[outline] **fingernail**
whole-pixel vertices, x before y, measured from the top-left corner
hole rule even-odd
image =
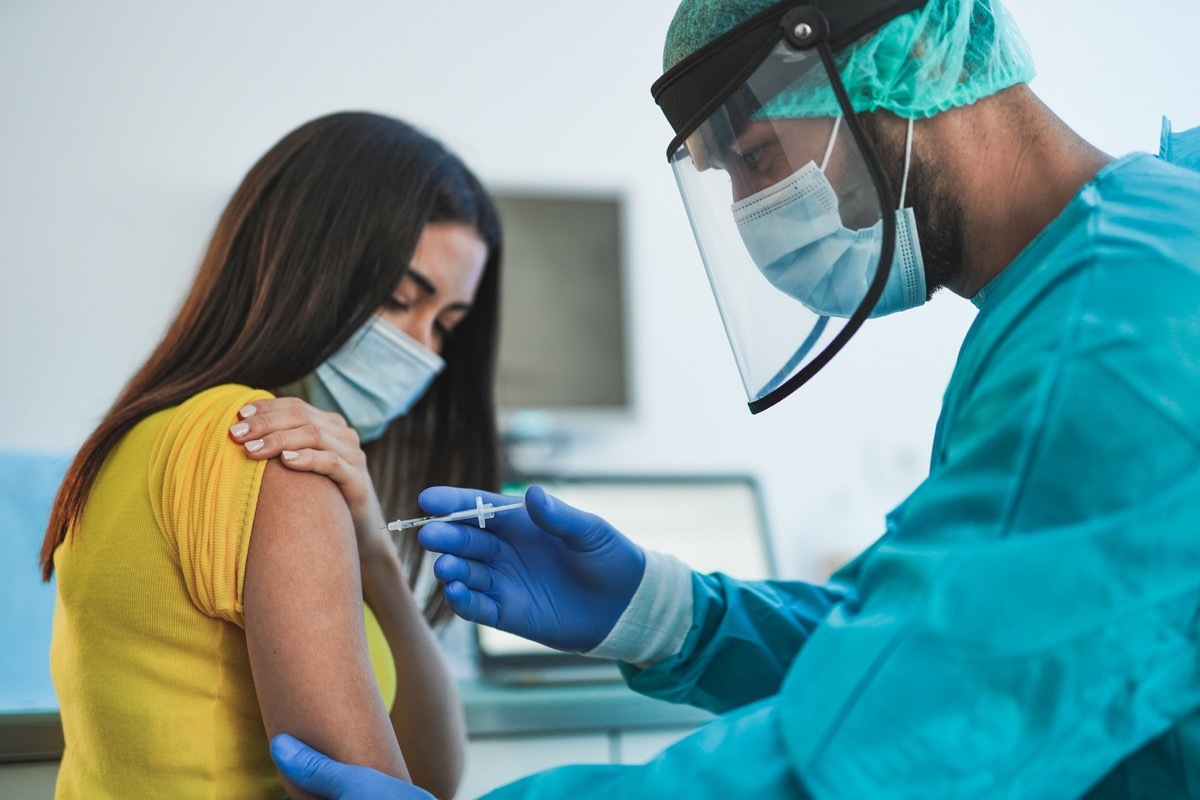
[[[254,405],[249,404],[242,407],[239,411],[239,415],[243,418],[247,418],[256,415],[256,409]]]
[[[252,453],[256,452],[262,449],[264,445],[263,439],[258,439],[245,443],[245,448]]]
[[[236,437],[241,437],[248,433],[250,429],[249,423],[240,422],[230,427],[230,433]]]
[[[288,461],[292,461],[298,457],[298,452],[293,451],[283,450],[281,454],[282,459]]]

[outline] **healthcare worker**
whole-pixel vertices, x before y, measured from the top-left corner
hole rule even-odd
[[[888,517],[882,538],[823,586],[695,574],[673,558],[644,550],[601,520],[531,488],[522,511],[476,526],[440,523],[422,529],[450,604],[459,615],[566,650],[618,658],[630,687],[654,697],[701,706],[723,715],[644,765],[566,766],[498,789],[493,798],[1183,798],[1200,796],[1200,176],[1167,160],[1197,157],[1196,139],[1164,132],[1163,158],[1136,154],[1113,160],[1074,134],[1028,90],[1033,64],[1012,19],[996,0],[684,0],[667,35],[666,73],[653,90],[677,134],[668,150],[753,410],[768,408],[811,378],[869,318],[916,307],[943,286],[979,307],[945,395],[927,479]],[[420,791],[326,759],[287,736],[274,741],[275,760],[296,783],[335,797],[420,797]],[[421,506],[440,515],[474,504],[474,490],[440,487],[422,493]]]

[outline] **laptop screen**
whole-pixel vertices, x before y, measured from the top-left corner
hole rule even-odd
[[[520,495],[528,485],[539,484],[553,495],[578,508],[599,515],[642,547],[675,555],[692,568],[703,573],[719,571],[741,579],[765,579],[775,576],[759,486],[747,476],[654,477],[548,478],[505,487],[507,495]],[[485,672],[496,667],[576,662],[580,659],[488,627],[477,626],[481,665]]]

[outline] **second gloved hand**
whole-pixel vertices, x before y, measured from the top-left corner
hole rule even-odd
[[[467,620],[495,627],[563,651],[586,652],[604,640],[628,605],[641,580],[645,564],[644,551],[598,516],[576,509],[533,486],[525,494],[525,509],[505,512],[488,521],[486,530],[467,523],[430,523],[420,530],[419,541],[428,550],[444,554],[435,562],[435,575],[444,585],[448,603],[455,613]],[[468,489],[436,487],[425,490],[418,499],[423,508],[438,516],[474,506],[477,495],[496,505],[511,503],[515,499]]]
[[[337,762],[287,734],[278,734],[271,740],[270,751],[282,775],[301,789],[329,800],[434,800],[433,796],[410,783],[366,767],[354,766]]]

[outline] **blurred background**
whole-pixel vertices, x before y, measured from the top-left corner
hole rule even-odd
[[[192,278],[218,214],[244,173],[278,138],[307,120],[338,110],[369,110],[399,116],[447,142],[500,197],[509,234],[506,318],[528,324],[506,328],[500,389],[510,467],[521,476],[600,476],[616,486],[681,476],[745,476],[761,490],[760,509],[675,522],[715,538],[766,528],[774,568],[781,577],[820,580],[883,532],[883,517],[923,479],[941,395],[975,310],[967,301],[944,293],[922,308],[868,324],[822,374],[783,404],[752,417],[664,153],[672,133],[649,95],[676,0],[618,0],[597,4],[524,0],[417,3],[404,0],[212,0],[166,3],[148,0],[0,0],[0,453],[19,453],[0,474],[0,490],[29,504],[0,514],[0,551],[0,677],[0,797],[50,797],[63,741],[45,663],[53,588],[37,584],[35,555],[56,475],[160,337]],[[1075,129],[1109,154],[1157,150],[1162,114],[1173,118],[1177,131],[1199,125],[1200,5],[1193,0],[1009,0],[1040,67],[1033,89]],[[640,698],[619,686],[508,692],[471,680],[471,659],[458,659],[471,741],[463,795],[473,795],[537,769],[577,761],[641,762],[704,720],[704,713]],[[468,634],[450,632],[450,653],[469,653]],[[583,298],[557,293],[586,285]]]
[[[785,403],[751,417],[664,153],[671,133],[648,90],[661,71],[661,42],[676,0],[615,0],[599,5],[526,0],[421,3],[377,0],[209,0],[190,3],[3,0],[0,6],[0,409],[0,448],[60,453],[76,448],[160,335],[187,288],[220,209],[247,168],[281,136],[306,120],[335,110],[366,109],[403,117],[447,142],[494,190],[520,195],[601,197],[615,220],[612,246],[620,261],[618,362],[626,383],[618,406],[595,414],[534,413],[505,416],[523,469],[565,474],[748,473],[760,480],[781,574],[818,579],[881,532],[882,517],[922,479],[943,388],[974,311],[968,302],[945,294],[919,310],[870,323],[822,375]],[[1179,130],[1200,123],[1195,76],[1200,74],[1200,5],[1191,0],[1147,0],[1135,7],[1109,0],[1012,0],[1008,5],[1030,40],[1040,71],[1033,87],[1069,124],[1110,154],[1157,149],[1161,115],[1169,114]],[[508,297],[509,307],[538,301],[536,288]],[[536,205],[522,223],[537,224]]]

